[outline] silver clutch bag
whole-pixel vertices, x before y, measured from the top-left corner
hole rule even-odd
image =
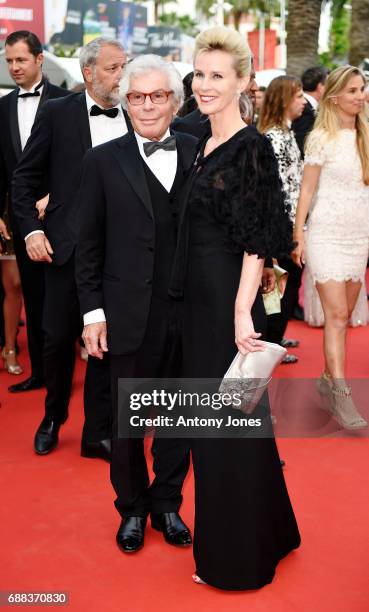
[[[260,400],[272,376],[273,371],[287,353],[286,349],[275,343],[264,342],[264,351],[250,352],[243,356],[239,351],[233,360],[222,381],[218,391],[223,395],[226,394],[232,396],[232,406],[246,413],[252,412]]]

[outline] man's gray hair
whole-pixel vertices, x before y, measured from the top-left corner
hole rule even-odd
[[[121,43],[117,40],[104,37],[98,37],[93,40],[81,48],[79,55],[79,61],[82,72],[84,67],[88,67],[95,66],[97,58],[99,54],[100,50],[103,46],[111,45],[124,52],[124,48]]]
[[[180,74],[172,63],[164,61],[160,56],[152,54],[138,56],[125,66],[124,72],[120,84],[120,94],[123,106],[127,109],[127,93],[129,92],[131,79],[144,74],[148,74],[153,71],[159,71],[166,75],[168,79],[168,86],[169,90],[173,91],[173,96],[177,106],[181,106],[184,98],[183,85]]]

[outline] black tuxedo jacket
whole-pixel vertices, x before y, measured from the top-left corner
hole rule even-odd
[[[211,129],[210,122],[207,116],[201,113],[199,109],[195,109],[195,110],[184,117],[180,118],[179,117],[175,118],[172,124],[172,128],[177,132],[180,132],[190,134],[196,137],[200,140],[202,140],[211,135]]]
[[[316,115],[313,107],[308,100],[301,116],[293,121],[291,127],[295,134],[296,140],[300,150],[303,159],[304,156],[304,147],[306,138],[310,132],[313,128],[315,120]]]
[[[134,133],[130,132],[124,136],[90,150],[84,160],[79,199],[79,235],[76,253],[76,277],[82,315],[98,308],[104,309],[107,322],[109,351],[113,354],[127,354],[135,352],[142,343],[146,329],[152,294],[152,280],[155,252],[155,222],[151,198],[148,188],[143,163]],[[175,184],[171,192],[171,199],[182,185],[187,172],[194,162],[198,140],[187,134],[176,134],[179,164]]]
[[[15,90],[0,99],[0,217],[3,216],[7,195],[10,199],[10,216],[12,211],[11,196],[11,183],[14,170],[22,154],[20,134],[18,122],[18,87]],[[53,85],[45,79],[40,101],[37,109],[36,120],[45,102],[49,99],[65,97],[71,93],[67,90]],[[42,197],[48,192],[46,181],[46,176],[40,186],[36,195],[33,201],[33,207],[35,206],[35,202]]]
[[[78,193],[83,157],[92,146],[89,122],[85,95],[83,91],[61,99],[47,101],[38,114],[32,132],[13,176],[13,208],[23,237],[34,230],[43,229],[51,243],[54,253],[52,257],[54,265],[63,265],[73,253],[77,239],[76,218],[78,203]],[[49,202],[43,224],[38,219],[34,207],[35,196],[46,172],[49,178]],[[125,113],[127,127],[131,126],[128,117]]]

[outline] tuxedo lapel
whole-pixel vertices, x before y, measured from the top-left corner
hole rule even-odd
[[[183,185],[185,178],[189,172],[193,165],[195,157],[195,150],[193,146],[189,146],[188,139],[183,134],[178,132],[173,132],[176,138],[177,152],[178,157],[177,166],[177,170],[175,178],[173,185],[171,189],[171,196],[174,196],[176,193]]]
[[[10,94],[10,98],[9,102],[10,106],[9,111],[10,116],[9,118],[9,122],[11,138],[15,155],[18,160],[22,152],[21,142],[20,135],[18,119],[18,87]]]
[[[128,132],[133,131],[133,128],[128,114],[126,110],[122,108],[123,112],[127,127]]]
[[[195,160],[195,155],[196,151],[194,147],[189,145],[187,135],[183,134],[179,132],[173,132],[176,138],[177,146],[177,151],[181,166],[184,174],[186,174],[193,165]]]
[[[76,113],[77,123],[80,134],[82,144],[85,152],[92,147],[92,143],[91,136],[86,99],[84,92],[78,94],[74,99],[76,107]]]
[[[128,134],[114,142],[115,146],[113,150],[114,155],[122,171],[136,193],[146,207],[152,218],[154,217],[151,199],[142,162],[143,164],[134,133],[132,129]]]
[[[35,122],[43,104],[49,99],[50,91],[50,86],[49,81],[45,79],[43,82],[43,85],[42,92],[39,104],[37,110],[35,118]]]
[[[50,85],[48,80],[44,79],[43,82],[43,84],[41,96],[39,106],[38,108],[47,100],[49,99],[49,95]]]

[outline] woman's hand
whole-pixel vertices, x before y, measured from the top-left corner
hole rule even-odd
[[[0,216],[0,232],[6,240],[10,240],[11,237],[10,236],[5,223],[3,219]]]
[[[2,218],[0,218],[0,238],[1,236],[2,240],[0,240],[0,253],[4,252],[3,251],[3,238],[5,240],[9,240],[10,238],[6,225]],[[6,247],[7,246],[4,246],[5,249]],[[4,244],[5,245],[5,241]]]
[[[297,242],[297,245],[293,252],[292,250],[291,256],[295,264],[302,268],[303,264],[305,264],[305,247],[304,240],[303,236],[302,236],[294,238],[295,239],[293,240]]]
[[[262,285],[262,293],[265,294],[269,293],[273,291],[276,285],[276,277],[273,268],[265,267],[263,269],[261,287]]]
[[[235,317],[235,342],[240,353],[244,355],[248,352],[264,351],[264,343],[258,339],[262,335],[255,332],[250,312],[245,310],[236,310]]]

